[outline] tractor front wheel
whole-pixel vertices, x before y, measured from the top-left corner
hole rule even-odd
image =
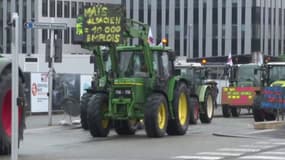
[[[84,130],[88,130],[87,115],[87,111],[89,99],[92,95],[93,94],[88,93],[84,93],[81,98],[80,105],[80,109],[81,113],[80,115],[81,121],[81,125]]]
[[[186,132],[188,128],[189,124],[189,117],[190,119],[189,110],[189,97],[186,85],[184,83],[180,83],[176,88],[174,93],[173,108],[174,118],[169,118],[167,130],[167,133],[170,135],[184,135]]]
[[[199,117],[199,108],[200,108],[198,99],[195,97],[191,97],[190,100],[190,116],[189,123],[192,124],[197,124]]]
[[[202,103],[202,108],[203,112],[200,113],[200,121],[203,123],[210,123],[213,117],[214,113],[214,100],[210,91],[208,89],[205,94],[205,98],[203,104]]]
[[[232,116],[235,117],[239,117],[241,112],[241,108],[237,107],[232,107],[231,110]]]
[[[227,105],[222,105],[222,109],[223,117],[228,118],[231,116],[230,107]]]
[[[91,97],[89,103],[88,102],[87,115],[87,119],[88,125],[90,132],[93,137],[105,137],[109,134],[110,128],[110,119],[103,116],[108,110],[108,96],[105,94],[101,93],[97,93]]]
[[[168,121],[168,106],[166,98],[163,95],[159,94],[153,94],[147,99],[146,106],[144,112],[144,120],[145,130],[147,134],[148,137],[162,137],[165,135]]]
[[[261,103],[261,98],[263,98],[259,95],[256,95],[254,99],[253,108],[253,115],[255,122],[261,122],[265,120],[264,110],[260,107]]]
[[[12,82],[11,75],[11,69],[9,68],[3,71],[1,75],[0,82],[0,86],[1,90],[0,95],[0,155],[3,154],[10,154],[11,150],[11,140],[12,130],[11,132],[12,126],[12,122],[11,124],[12,116],[11,118],[12,112],[12,106],[11,101],[12,97],[11,80]],[[25,125],[25,106],[19,106],[18,113],[19,113],[18,117],[19,121],[19,140],[23,139],[23,132]],[[24,100],[25,100],[24,88],[24,84],[22,79],[20,77],[19,86],[19,97]],[[25,105],[24,103],[21,105]]]

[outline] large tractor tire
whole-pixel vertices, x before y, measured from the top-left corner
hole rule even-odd
[[[200,121],[203,123],[210,123],[214,115],[214,111],[215,107],[214,100],[210,91],[208,89],[205,94],[205,98],[203,103],[202,104],[202,108],[203,112],[200,112]]]
[[[190,119],[189,111],[190,107],[189,106],[190,101],[188,91],[186,86],[184,83],[180,83],[175,89],[173,103],[173,107],[174,119],[170,118],[169,117],[167,131],[168,135],[184,135],[186,132],[188,128],[189,124],[189,117]]]
[[[228,118],[231,116],[230,107],[227,105],[222,105],[222,109],[223,117]]]
[[[200,106],[199,101],[196,97],[191,97],[190,100],[190,114],[189,123],[192,124],[197,124],[199,117],[199,110]]]
[[[165,136],[166,130],[168,123],[168,104],[166,98],[161,94],[153,94],[147,99],[146,106],[144,112],[144,120],[145,130],[148,137],[161,137]]]
[[[261,98],[263,98],[259,95],[256,95],[254,100],[253,107],[253,115],[255,122],[261,122],[265,120],[265,117],[264,110],[260,107],[261,103]]]
[[[12,106],[11,102],[12,92],[12,88],[11,82],[12,84],[11,73],[11,68],[6,68],[1,75],[0,80],[0,86],[1,90],[0,95],[0,155],[3,154],[10,154],[11,152],[11,138],[12,132],[11,134],[12,125],[11,121],[12,117]],[[19,118],[18,116],[19,122],[19,140],[23,140],[23,132],[25,125],[25,107],[23,102],[19,108]],[[19,85],[19,97],[23,100],[25,100],[24,85],[23,80],[19,77],[20,78]]]
[[[88,104],[87,113],[87,119],[88,125],[90,132],[93,137],[105,137],[109,134],[111,121],[109,118],[104,117],[104,112],[105,114],[108,110],[108,97],[106,94],[102,93],[97,93],[91,97]]]
[[[84,130],[88,130],[87,116],[87,112],[88,104],[89,100],[92,95],[93,94],[88,93],[84,93],[81,98],[80,105],[80,111],[81,125]]]
[[[276,109],[268,109],[270,110],[266,110],[264,113],[264,116],[266,117],[264,117],[266,121],[272,121],[276,120],[277,116],[277,112]]]
[[[138,121],[134,120],[118,120],[114,121],[114,126],[115,130],[118,135],[134,135],[137,129],[138,125]]]
[[[241,108],[237,107],[232,107],[231,110],[232,116],[235,117],[239,117],[241,112]]]

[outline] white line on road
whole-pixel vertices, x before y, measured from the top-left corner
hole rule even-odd
[[[240,147],[249,148],[257,148],[262,149],[275,147],[275,145],[268,145],[260,144],[258,145],[240,145]]]
[[[257,152],[261,150],[259,149],[245,148],[221,148],[217,150],[222,151],[226,151],[233,152],[231,151],[236,152]]]
[[[245,153],[237,153],[223,152],[201,152],[197,154],[200,155],[204,155],[219,156],[240,156]]]
[[[269,151],[267,152],[263,152],[260,154],[264,154],[275,155],[285,155],[285,152]]]
[[[266,160],[284,160],[285,158],[285,157],[270,156],[245,156],[243,157],[238,158],[241,159],[251,159]]]
[[[261,130],[249,132],[246,134],[251,134],[262,133],[271,132],[277,130],[275,129],[267,129],[265,130]]]
[[[195,160],[219,160],[223,158],[224,157],[217,157],[203,156],[175,156],[177,157],[173,157],[173,159],[180,159]]]

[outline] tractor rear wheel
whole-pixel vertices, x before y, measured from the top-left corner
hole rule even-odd
[[[222,109],[223,117],[227,118],[231,116],[230,107],[227,105],[222,105]]]
[[[169,118],[168,122],[167,133],[170,135],[184,135],[186,132],[188,128],[189,124],[189,117],[190,119],[189,111],[190,107],[189,106],[189,96],[187,88],[185,84],[184,83],[180,83],[175,89],[174,96],[173,105],[174,119],[170,118]]]
[[[232,116],[235,117],[239,117],[241,112],[241,108],[236,107],[232,107],[231,110]]]
[[[115,121],[114,122],[114,126],[115,130],[118,135],[134,135],[137,129],[138,121],[134,120],[117,120]]]
[[[198,99],[195,97],[191,97],[190,100],[190,108],[189,106],[190,110],[190,116],[189,123],[192,124],[197,124],[199,117],[199,108],[200,108]]]
[[[12,95],[11,82],[12,84],[11,73],[11,68],[8,68],[3,71],[1,75],[0,82],[0,86],[1,90],[0,95],[0,155],[3,154],[10,154],[11,150],[11,139],[12,131],[11,133],[12,125],[11,121],[12,117],[12,106],[11,101]],[[19,114],[19,140],[23,139],[23,132],[25,125],[25,104],[21,104],[24,106],[19,106],[19,110],[18,108]],[[20,77],[19,84],[19,97],[24,100],[25,100],[24,88],[24,84],[22,79]]]
[[[264,110],[261,108],[260,109],[261,102],[261,98],[263,98],[259,95],[256,95],[254,99],[253,108],[253,110],[252,110],[255,122],[261,122],[265,120]]]
[[[204,101],[202,105],[203,112],[201,113],[200,111],[200,121],[203,123],[210,123],[213,117],[214,113],[214,109],[215,105],[214,104],[214,100],[210,91],[208,89],[205,94],[205,98]]]
[[[91,97],[89,103],[88,102],[87,115],[87,119],[88,125],[90,132],[93,137],[105,137],[109,134],[110,128],[110,122],[111,122],[109,118],[104,117],[104,112],[105,114],[108,110],[108,97],[106,94],[102,93],[97,93]]]
[[[93,94],[88,93],[84,93],[81,98],[80,105],[80,109],[81,113],[80,115],[81,121],[81,125],[84,130],[88,130],[87,115],[87,111],[89,99],[92,95]]]
[[[162,137],[165,135],[168,121],[168,104],[166,99],[163,95],[156,93],[158,94],[153,94],[147,99],[146,106],[144,112],[144,120],[145,130],[147,134],[148,137]]]

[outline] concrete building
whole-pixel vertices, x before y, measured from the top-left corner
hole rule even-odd
[[[56,31],[58,37],[63,39],[63,50],[64,54],[80,53],[86,53],[87,51],[72,43],[76,16],[81,13],[84,5],[91,5],[98,2],[109,3],[121,3],[126,9],[126,16],[150,24],[157,45],[162,38],[168,38],[170,46],[181,56],[189,56],[193,58],[199,57],[222,56],[227,56],[230,51],[234,55],[250,54],[253,52],[262,52],[269,55],[275,55],[283,54],[285,49],[284,43],[285,31],[284,33],[285,19],[285,0],[0,0],[0,53],[11,53],[11,32],[6,27],[10,12],[15,9],[19,13],[22,31],[20,34],[22,41],[20,52],[25,53],[36,53],[43,54],[45,49],[45,42],[48,38],[48,30],[28,30],[24,28],[24,23],[28,21],[43,22],[54,22],[67,23],[69,29]]]

